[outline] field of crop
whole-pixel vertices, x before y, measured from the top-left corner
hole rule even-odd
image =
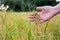
[[[35,25],[35,23],[34,22],[30,22],[29,17],[28,19],[29,12],[0,12],[0,40],[60,40],[60,14],[56,16],[49,21],[41,24]]]

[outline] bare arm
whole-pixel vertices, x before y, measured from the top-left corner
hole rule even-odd
[[[54,7],[59,13],[60,11],[60,3],[55,6]]]

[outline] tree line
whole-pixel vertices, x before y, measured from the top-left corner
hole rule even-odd
[[[10,9],[9,7],[9,11],[11,9],[15,11],[29,11],[36,10],[34,9],[38,6],[44,6],[48,5],[53,6],[57,4],[56,0],[3,0],[2,3],[6,4],[4,5],[9,5]]]

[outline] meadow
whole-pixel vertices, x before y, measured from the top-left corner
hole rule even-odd
[[[30,12],[0,12],[0,40],[60,40],[60,14],[59,14],[50,20],[41,24],[35,25],[35,23],[30,21],[28,17],[28,16]]]

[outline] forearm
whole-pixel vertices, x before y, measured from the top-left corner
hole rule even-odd
[[[59,13],[60,11],[60,3],[58,4],[55,6],[54,5],[55,11],[56,9]]]

